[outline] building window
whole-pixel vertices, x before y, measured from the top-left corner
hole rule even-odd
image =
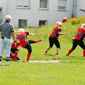
[[[47,25],[47,20],[39,20],[39,26],[42,26]]]
[[[17,8],[30,8],[30,0],[17,0]]]
[[[48,9],[48,0],[40,0],[40,9]]]
[[[66,10],[67,6],[67,0],[58,0],[58,10]]]
[[[19,19],[18,24],[19,27],[27,27],[27,20]]]

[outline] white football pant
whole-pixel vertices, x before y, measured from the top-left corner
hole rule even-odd
[[[11,45],[12,42],[11,39],[9,39],[5,37],[3,38],[5,39],[1,39],[0,44],[1,48],[0,46],[0,56],[4,57],[3,56],[4,50],[6,50],[6,57],[10,57],[10,53]]]

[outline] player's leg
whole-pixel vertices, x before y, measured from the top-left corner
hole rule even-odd
[[[31,54],[32,50],[31,45],[27,43],[26,47],[25,47],[28,51],[27,57],[27,61],[29,61]]]
[[[20,60],[19,56],[17,56],[17,60]]]
[[[59,54],[59,52],[60,48],[57,48],[56,52],[56,56],[60,55]]]
[[[1,61],[3,56],[4,50],[6,46],[6,44],[4,40],[5,39],[2,39],[0,45],[1,43],[0,55],[0,64],[1,66]]]
[[[47,53],[53,46],[53,40],[50,36],[49,38],[49,45],[46,50],[45,53],[46,55]]]
[[[67,56],[69,56],[73,51],[73,49],[74,51],[78,44],[78,41],[76,40],[73,41],[73,46],[72,47],[66,55]]]
[[[27,41],[30,43],[28,44],[37,43],[43,41],[43,37],[40,38],[42,39],[36,40],[31,40]]]
[[[14,59],[15,61],[17,59],[18,51],[14,51],[16,52],[13,54],[15,54]]]
[[[28,43],[30,44],[34,43],[34,40],[29,40]]]
[[[83,57],[85,57],[85,46],[83,41],[79,41],[79,45],[83,50]]]
[[[85,49],[83,49],[83,57],[85,57]]]
[[[10,52],[11,50],[10,54],[10,58],[14,60],[14,56],[13,55],[15,52],[15,48],[11,48]]]
[[[28,62],[29,60],[31,55],[32,49],[30,45],[28,48],[27,60]]]
[[[10,52],[10,59],[14,59],[14,58]]]
[[[48,46],[45,52],[46,55],[47,53],[51,48],[52,47]]]
[[[9,61],[10,57],[10,53],[11,45],[11,39],[7,39],[6,37],[6,66],[8,66]]]
[[[38,40],[34,40],[34,43],[37,43],[43,41],[43,37],[40,37],[42,38]]]
[[[17,58],[18,52],[19,50],[16,48],[11,48],[10,58],[14,60],[18,59]],[[13,55],[14,53],[14,57]]]
[[[57,38],[54,39],[54,44],[55,44],[57,48],[56,51],[56,55],[58,56],[59,55],[60,45],[60,44]]]

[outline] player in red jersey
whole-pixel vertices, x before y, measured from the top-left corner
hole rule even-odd
[[[65,23],[67,21],[67,17],[64,17],[62,21],[62,23]]]
[[[31,45],[29,44],[34,43],[40,42],[44,39],[42,38],[38,40],[29,40],[28,42],[27,37],[27,35],[33,35],[33,36],[37,34],[29,33],[30,32],[23,30],[25,29],[20,29],[19,32],[19,34],[17,34],[16,38],[18,42],[19,39],[20,43],[20,44],[22,48],[26,48],[28,50],[27,59],[28,62],[31,55],[32,51]]]
[[[71,49],[69,50],[68,54],[65,55],[68,56],[72,53],[73,49],[74,51],[77,46],[78,44],[83,50],[83,55],[85,58],[85,46],[83,40],[83,39],[85,35],[85,24],[83,24],[82,24],[80,29],[79,27],[77,34],[74,39],[73,41],[73,45]]]
[[[12,43],[10,53],[10,58],[14,60],[20,60],[20,58],[18,56],[18,52],[23,49],[21,47],[18,51],[18,47],[21,45],[19,44],[21,43],[12,41]]]
[[[56,22],[56,27],[54,27],[52,33],[50,34],[49,41],[49,45],[45,52],[46,55],[47,53],[53,46],[53,44],[55,44],[57,48],[56,53],[56,55],[59,55],[60,44],[58,40],[59,36],[62,35],[66,35],[68,33],[61,33],[62,23],[60,22]]]

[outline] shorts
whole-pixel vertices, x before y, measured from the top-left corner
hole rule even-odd
[[[60,48],[60,44],[57,38],[53,37],[49,37],[49,43],[51,48],[52,48],[54,43],[56,47],[59,48]]]

